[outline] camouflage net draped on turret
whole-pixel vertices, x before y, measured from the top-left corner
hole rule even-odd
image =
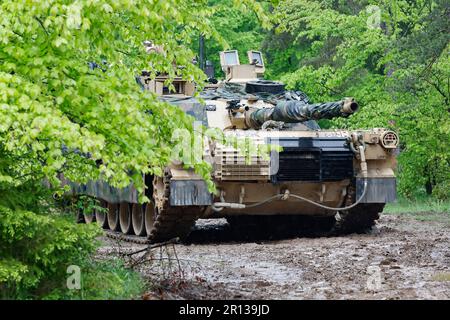
[[[249,94],[245,90],[245,86],[241,84],[228,82],[224,82],[217,88],[207,89],[200,93],[200,97],[206,100],[225,99],[234,100],[247,99],[251,96],[256,96],[257,98],[269,103],[276,105],[279,101],[301,101],[305,103],[309,103],[309,99],[307,95],[301,91],[296,91],[288,90],[282,93],[278,94],[273,94],[265,92],[257,92]]]

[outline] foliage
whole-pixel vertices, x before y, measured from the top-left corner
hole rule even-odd
[[[116,258],[111,260],[101,261],[97,261],[90,259],[83,262],[80,267],[81,271],[81,289],[69,290],[64,287],[65,283],[57,289],[53,289],[50,293],[44,296],[43,299],[52,300],[60,299],[83,300],[138,299],[144,290],[144,286],[145,282],[139,273],[126,268],[121,260]]]
[[[404,214],[408,213],[413,215],[420,214],[425,214],[427,213],[441,215],[450,221],[450,200],[440,200],[433,197],[427,196],[424,194],[420,194],[414,199],[409,199],[404,197],[400,197],[396,203],[387,204],[383,212],[389,214]]]
[[[95,238],[99,233],[98,227],[91,225],[78,226],[68,219],[58,215],[54,216],[38,214],[24,210],[13,210],[0,205],[0,252],[1,256],[0,267],[0,295],[4,298],[29,298],[45,289],[47,282],[65,279],[67,266],[71,264],[77,264],[96,248]]]
[[[71,213],[76,213],[74,214],[82,213],[86,215],[95,215],[96,212],[107,214],[107,208],[103,207],[100,200],[93,197],[81,194],[74,195],[65,195],[59,199],[58,203],[66,212]]]
[[[99,245],[96,238],[101,232],[100,228],[95,224],[86,225],[82,224],[78,225],[74,224],[74,216],[81,207],[89,209],[97,209],[98,203],[90,198],[82,197],[65,206],[61,207],[61,201],[48,203],[48,189],[41,186],[35,186],[32,195],[25,189],[5,191],[0,189],[0,299],[125,299],[136,298],[142,293],[144,282],[136,272],[126,269],[120,260],[102,261],[90,258]],[[68,275],[66,271],[70,265],[80,266],[81,272],[81,290],[69,290],[66,285]],[[40,213],[21,209],[23,204],[22,199],[39,199],[40,204],[34,206],[26,205]],[[61,215],[63,209],[67,212]],[[15,208],[10,209],[4,205]]]
[[[401,153],[399,157],[399,191],[407,196],[412,196],[417,192],[418,186],[440,198],[449,198],[450,164],[449,79],[449,3],[441,0],[403,1],[318,1],[297,0],[293,1],[282,1],[275,12],[280,22],[276,29],[266,39],[264,45],[268,59],[269,74],[282,80],[290,87],[303,90],[315,101],[335,100],[347,96],[355,96],[362,106],[360,112],[346,121],[339,119],[321,123],[325,126],[356,128],[385,127],[399,131],[401,139]]]
[[[252,50],[259,50],[264,37],[264,30],[271,26],[271,22],[267,15],[263,15],[264,11],[269,7],[269,2],[266,1],[261,3],[258,10],[254,10],[254,5],[246,5],[240,1],[232,0],[211,0],[207,3],[213,9],[213,13],[211,17],[211,23],[220,35],[219,39],[210,38],[205,40],[205,55],[206,59],[212,62],[214,66],[216,77],[221,78],[223,77],[219,59],[219,52],[225,50],[239,50],[241,63],[246,63],[247,55],[247,51]],[[193,49],[198,52],[198,43],[194,43]]]
[[[141,173],[159,174],[169,158],[171,134],[177,128],[191,129],[191,118],[175,107],[159,102],[153,94],[140,91],[133,77],[151,66],[150,72],[166,72],[172,77],[179,76],[201,83],[204,75],[191,61],[195,54],[187,48],[195,30],[211,36],[216,33],[208,24],[210,12],[205,1],[188,2],[176,0],[150,3],[146,1],[92,1],[88,0],[72,1],[59,0],[45,1],[7,1],[1,2],[0,9],[2,20],[0,32],[0,143],[7,153],[22,162],[20,172],[28,171],[33,173],[33,179],[45,177],[54,185],[58,184],[57,174],[63,172],[68,179],[81,182],[101,177],[116,186],[123,187],[132,182],[142,194],[144,186]],[[164,46],[164,54],[146,54],[142,42],[148,39]],[[2,175],[2,179],[19,183],[17,176]],[[94,62],[102,67],[91,70],[87,62]],[[174,61],[183,68],[173,68]]]
[[[450,200],[442,200],[422,194],[418,194],[414,199],[409,199],[402,197],[399,198],[397,203],[393,203],[387,204],[383,211],[383,213],[387,214],[407,216],[419,221],[434,221],[446,224],[450,226]]]
[[[145,201],[143,174],[162,174],[162,169],[171,159],[173,147],[172,136],[175,129],[185,129],[192,133],[192,118],[178,108],[159,101],[155,95],[140,90],[135,83],[135,76],[145,69],[154,77],[158,71],[170,75],[166,85],[172,89],[171,80],[178,77],[196,82],[201,86],[205,77],[201,70],[191,63],[195,55],[190,48],[200,32],[207,38],[223,41],[211,22],[212,9],[206,0],[189,1],[173,0],[151,2],[142,0],[47,0],[2,0],[0,6],[0,151],[0,295],[9,298],[71,297],[59,289],[67,264],[83,264],[96,247],[94,239],[99,230],[93,226],[76,226],[61,215],[61,210],[52,199],[53,193],[62,194],[59,177],[63,175],[72,181],[82,183],[92,179],[102,179],[119,188],[133,184],[140,194],[140,200]],[[99,298],[130,295],[137,287],[122,290],[120,286],[128,281],[126,273],[119,275],[111,270],[101,274],[97,271],[88,273],[85,281],[92,282],[98,276],[109,289],[101,287],[87,294]],[[261,21],[265,19],[261,6],[253,0],[244,0],[239,6],[253,9]],[[204,161],[193,165],[195,170],[212,184],[209,177],[210,168]],[[145,53],[143,43],[147,39],[162,47],[162,52]],[[88,202],[89,209],[96,205]]]

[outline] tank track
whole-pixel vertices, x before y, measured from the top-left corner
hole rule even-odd
[[[161,242],[169,240],[177,237],[181,239],[186,238],[189,234],[196,221],[200,216],[204,209],[203,207],[195,206],[171,206],[169,198],[170,194],[170,183],[171,175],[169,170],[165,170],[163,178],[155,177],[153,184],[155,207],[155,220],[152,229],[148,235],[148,238],[151,243]]]
[[[279,216],[236,216],[227,218],[231,231],[235,235],[236,239],[249,240],[260,238],[279,239],[292,236],[335,236],[353,233],[362,233],[370,229],[379,217],[379,213],[383,211],[384,203],[371,203],[369,204],[360,204],[350,210],[340,211],[335,217]],[[174,239],[183,240],[188,237],[196,221],[202,214],[206,207],[197,206],[179,207],[170,206],[170,182],[171,176],[170,171],[166,170],[163,177],[155,177],[153,181],[153,203],[147,204],[152,206],[147,214],[153,215],[150,220],[152,227],[147,229],[147,235],[141,236],[124,233],[120,231],[108,230],[109,226],[105,227],[106,236],[112,239],[140,244],[146,244],[159,243]],[[343,206],[348,206],[355,202],[355,187],[350,185]]]
[[[198,208],[181,207],[177,208],[169,207],[159,213],[156,219],[150,234],[147,236],[150,243],[154,243],[166,241],[177,237],[183,239],[187,237],[199,216]]]
[[[332,235],[343,235],[353,233],[361,233],[367,231],[374,225],[376,220],[380,218],[378,214],[382,212],[385,205],[384,203],[362,203],[351,209],[339,212],[335,217],[335,223],[329,234]],[[350,185],[348,190],[344,205],[348,206],[355,202],[356,192],[354,185]]]
[[[128,242],[138,244],[146,245],[151,243],[149,239],[146,238],[141,236],[131,235],[127,235],[116,231],[108,230],[104,230],[105,232],[105,236],[112,239],[120,241]]]
[[[171,177],[170,170],[166,170],[163,177],[155,177],[153,181],[153,202],[148,203],[149,208],[144,207],[144,224],[151,224],[151,227],[146,227],[146,235],[141,236],[132,234],[126,234],[120,230],[116,231],[110,229],[108,224],[100,223],[105,230],[105,234],[108,238],[139,244],[148,244],[164,242],[173,239],[184,240],[190,233],[192,228],[205,209],[205,207],[199,206],[170,206],[170,181]],[[103,207],[108,207],[108,202],[103,202]],[[112,213],[108,212],[106,215]]]

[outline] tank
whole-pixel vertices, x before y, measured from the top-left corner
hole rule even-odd
[[[265,68],[261,52],[248,51],[249,64],[240,64],[237,50],[220,52],[222,69],[225,73],[225,81],[207,85],[197,98],[193,96],[196,89],[193,84],[178,78],[174,79],[175,92],[169,92],[163,82],[168,78],[161,74],[152,80],[144,73],[136,79],[143,89],[156,93],[163,100],[178,106],[194,117],[203,134],[193,139],[199,142],[190,155],[185,149],[184,162],[173,162],[165,168],[163,176],[145,176],[147,195],[151,200],[147,205],[138,203],[137,191],[131,186],[124,189],[116,189],[101,181],[93,181],[83,186],[72,184],[74,192],[87,194],[98,198],[106,210],[84,215],[86,222],[96,221],[104,228],[120,233],[145,237],[152,242],[160,242],[176,238],[182,239],[188,236],[197,219],[225,218],[233,229],[245,234],[252,225],[261,229],[282,226],[292,229],[313,227],[318,221],[323,222],[328,234],[345,234],[365,231],[373,226],[385,204],[396,200],[395,156],[399,140],[396,132],[383,128],[352,130],[343,129],[321,130],[316,120],[352,116],[360,108],[354,97],[323,103],[311,103],[305,93],[298,91],[288,91],[282,83],[261,79]],[[191,169],[185,169],[184,165],[197,160],[199,152],[202,159],[212,164],[211,178],[216,188],[215,193],[209,190],[205,181]]]

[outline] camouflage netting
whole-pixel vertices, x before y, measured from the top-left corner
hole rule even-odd
[[[305,103],[309,103],[310,101],[307,95],[300,91],[285,91],[280,94],[273,94],[265,92],[258,92],[249,94],[245,90],[245,86],[241,84],[236,83],[224,82],[217,88],[207,89],[200,93],[200,97],[206,100],[223,99],[235,100],[246,99],[252,96],[255,96],[259,99],[264,100],[264,101],[275,105],[279,102],[284,101],[301,101]]]
[[[224,82],[217,88],[210,88],[199,93],[199,97],[204,100],[214,100],[218,99],[235,100],[247,99],[251,97],[255,97],[273,105],[288,101],[302,103],[300,104],[306,105],[309,103],[309,99],[307,95],[300,91],[286,91],[280,94],[272,94],[264,92],[259,92],[250,94],[245,91],[245,86],[237,83]],[[206,110],[199,100],[193,97],[188,97],[172,96],[171,95],[159,97],[164,101],[178,106],[183,109],[186,113],[192,115],[196,120],[200,121],[205,125],[207,125],[206,116]],[[316,130],[320,128],[316,122],[312,120],[303,119],[299,121],[309,129]],[[286,129],[291,128],[292,130],[298,121],[283,121],[287,123],[292,123],[285,126]]]

